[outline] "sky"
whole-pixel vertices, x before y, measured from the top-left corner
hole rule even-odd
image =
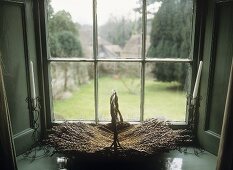
[[[139,14],[134,12],[133,9],[138,6],[137,2],[139,1],[137,0],[97,0],[97,9],[98,23],[99,25],[103,25],[108,20],[109,16],[123,17],[121,16],[123,16],[129,19],[133,20],[137,19]],[[69,12],[71,14],[73,21],[77,22],[82,25],[87,24],[92,25],[92,0],[51,0],[51,4],[55,12],[59,11],[60,10],[65,10]],[[151,8],[156,8],[153,10],[158,10],[158,6],[157,4]]]

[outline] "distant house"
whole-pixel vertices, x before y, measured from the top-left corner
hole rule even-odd
[[[118,45],[114,45],[108,41],[99,36],[98,39],[98,58],[120,58],[121,52],[122,52],[122,48]],[[85,26],[81,26],[79,32],[80,36],[80,40],[83,50],[84,59],[85,58],[92,58],[93,56],[93,39],[92,28],[91,26],[87,26],[83,25]]]
[[[98,58],[120,58],[120,55],[122,50],[120,46],[118,45],[109,45],[99,44],[98,49]]]
[[[118,58],[139,58],[141,57],[142,35],[140,34],[135,34],[131,36],[131,37],[126,43],[123,49],[118,45],[112,43],[106,40],[99,36],[98,39],[98,58],[106,59],[109,58],[113,58],[111,59]],[[93,39],[92,26],[84,25],[80,26],[79,30],[80,40],[83,50],[83,57],[86,58],[93,58]],[[146,51],[149,49],[150,45],[150,37],[148,34],[146,37]]]
[[[124,58],[140,58],[141,56],[141,52],[142,48],[141,50],[142,42],[142,36],[139,34],[134,34],[136,35],[132,35],[130,39],[126,42],[126,44],[123,49],[121,53],[121,57]],[[149,49],[150,45],[150,37],[148,34],[146,37],[146,52]]]

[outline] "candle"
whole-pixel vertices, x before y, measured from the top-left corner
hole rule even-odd
[[[36,97],[35,83],[34,72],[33,66],[33,62],[31,60],[30,65],[30,70],[31,82],[32,94],[31,98],[32,96],[32,99],[35,99]],[[35,105],[35,100],[34,103]]]
[[[203,62],[201,60],[200,62],[197,75],[196,77],[195,86],[194,87],[193,94],[192,98],[195,99],[196,99],[198,91],[200,80],[201,75],[202,67]]]

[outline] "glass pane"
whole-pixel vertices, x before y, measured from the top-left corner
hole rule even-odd
[[[50,51],[50,57],[64,57],[68,58],[73,57],[89,58],[93,58],[93,46],[92,48],[93,42],[93,28],[92,5],[92,0],[69,0],[68,2],[63,0],[49,0],[48,11],[48,43]]]
[[[53,105],[54,116],[55,120],[94,120],[94,91],[93,68],[93,63],[71,63],[65,62],[63,63],[51,63],[50,67],[51,77],[52,81],[51,82],[52,91]]]
[[[187,90],[188,92],[190,82],[189,77],[189,64],[173,63],[146,63],[145,92],[145,97],[144,118],[147,119],[152,118],[156,118],[168,120],[173,121],[185,121],[186,114],[186,110]]]
[[[147,43],[146,56],[153,58],[189,58],[191,47],[192,18],[193,10],[193,0],[173,0],[159,1],[159,2],[152,0],[147,0]]]
[[[141,52],[142,38],[141,34],[142,28],[141,29],[142,23],[141,18],[141,7],[138,2],[138,0],[99,0],[97,1],[98,33],[98,58],[141,58]]]
[[[99,63],[98,67],[99,71],[99,121],[111,121],[110,110],[110,97],[114,89],[117,92],[119,105],[119,109],[122,115],[124,120],[129,121],[139,121],[140,113],[140,71],[141,67],[139,63],[112,62],[110,63]]]

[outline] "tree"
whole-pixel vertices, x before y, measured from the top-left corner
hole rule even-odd
[[[51,5],[51,0],[47,0],[48,5],[47,8],[48,19],[50,19],[54,12],[54,11]]]
[[[48,14],[49,18],[48,27],[49,32],[48,41],[50,49],[50,55],[53,57],[78,57],[82,56],[82,49],[81,44],[79,40],[79,35],[78,30],[76,25],[72,20],[70,13],[63,10],[56,13],[53,12],[53,8],[49,3],[48,10]],[[67,90],[68,74],[68,69],[69,63],[62,63],[62,69],[64,73],[64,85],[63,90],[65,91]]]
[[[78,36],[78,31],[75,24],[72,20],[72,18],[69,12],[64,11],[66,10],[62,10],[55,13],[52,13],[49,19],[48,28],[50,33],[57,33],[63,31],[69,31],[73,33]]]
[[[65,57],[74,57],[74,56],[78,57],[82,55],[82,52],[81,45],[78,39],[74,36],[72,32],[67,31],[63,31],[57,34],[57,39],[59,47],[60,55],[58,56]],[[69,64],[67,63],[63,63],[64,75],[64,91],[68,90],[67,89],[68,75],[68,68]]]
[[[158,11],[154,16],[152,24],[152,29],[150,34],[151,36],[151,45],[147,54],[149,57],[170,58],[187,58],[189,55],[191,44],[190,38],[191,32],[192,5],[192,0],[163,0],[160,7]],[[157,80],[170,82],[173,81],[177,81],[184,85],[187,69],[185,65],[180,64],[160,63],[156,63],[156,64],[153,70],[154,75],[157,79]]]
[[[82,53],[82,49],[81,44],[79,40],[79,35],[78,30],[75,23],[72,20],[71,15],[67,12],[63,10],[64,11],[58,11],[58,12],[54,14],[50,14],[49,19],[48,25],[49,35],[48,39],[49,39],[50,54],[54,57],[77,57],[81,55]],[[73,56],[69,55],[72,53]]]
[[[134,22],[127,19],[125,17],[117,18],[113,16],[112,16],[108,19],[107,23],[100,27],[100,36],[107,40],[113,44],[120,45],[118,46],[124,47],[124,46],[128,39],[129,40],[134,30]]]
[[[82,55],[82,50],[80,42],[78,39],[72,32],[68,31],[64,31],[57,33],[57,37],[56,35],[59,50],[60,54],[57,56],[66,57],[78,57]]]

